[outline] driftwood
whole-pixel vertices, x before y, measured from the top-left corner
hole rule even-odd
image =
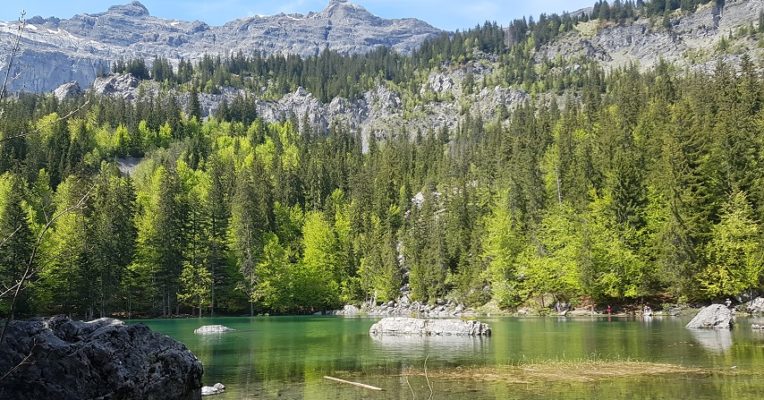
[[[379,391],[383,391],[383,389],[381,388],[356,382],[349,381],[329,376],[324,376],[325,379],[337,382],[351,385],[371,390]]]

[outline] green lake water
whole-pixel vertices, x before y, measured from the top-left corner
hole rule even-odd
[[[429,370],[452,367],[508,365],[548,361],[608,360],[657,362],[707,369],[708,374],[680,374],[633,378],[619,378],[589,382],[569,382],[518,384],[430,379],[435,399],[764,399],[764,333],[751,330],[753,320],[740,318],[733,332],[696,332],[685,329],[686,318],[653,319],[649,321],[621,318],[480,318],[492,326],[493,336],[489,338],[371,338],[367,331],[376,319],[331,317],[258,317],[254,318],[216,318],[141,321],[156,331],[169,335],[186,344],[205,365],[204,385],[222,382],[228,392],[213,399],[429,399],[430,391],[424,377],[403,378],[401,373],[412,368],[422,370],[426,359]],[[207,336],[193,335],[199,325],[222,324],[237,330],[231,333]],[[385,388],[383,392],[376,392],[324,380],[325,374]]]

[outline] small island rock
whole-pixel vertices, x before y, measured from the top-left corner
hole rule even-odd
[[[208,396],[221,394],[225,392],[225,387],[224,385],[220,383],[216,383],[215,385],[211,386],[203,386],[201,390],[201,395],[204,396]]]
[[[713,304],[702,309],[686,326],[687,328],[694,329],[731,329],[732,325],[732,313],[729,308],[722,304]]]
[[[424,319],[397,317],[384,318],[373,325],[370,329],[370,335],[409,335],[432,336],[491,336],[491,330],[488,325],[477,321],[468,321],[457,319]]]
[[[217,334],[230,332],[235,330],[222,325],[207,325],[196,329],[193,333],[201,335],[210,334]]]

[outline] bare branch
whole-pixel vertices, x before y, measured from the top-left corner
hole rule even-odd
[[[3,103],[7,94],[7,85],[9,81],[10,74],[12,69],[14,60],[20,49],[22,34],[25,28],[26,24],[26,20],[25,18],[26,12],[22,10],[19,20],[19,25],[16,40],[13,46],[11,51],[9,60],[2,87],[0,87],[0,117],[4,112],[4,108]]]
[[[16,233],[20,230],[22,226],[20,224],[8,237],[4,238],[2,242],[0,242],[0,248],[2,248],[8,241],[14,237]]]

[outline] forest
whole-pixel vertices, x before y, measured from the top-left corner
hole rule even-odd
[[[297,116],[279,123],[265,123],[246,99],[217,115],[202,120],[193,101],[185,108],[170,92],[132,102],[89,94],[59,103],[53,96],[24,94],[3,100],[0,108],[0,313],[22,315],[65,313],[87,317],[198,314],[308,313],[339,308],[344,304],[397,299],[402,293],[426,304],[445,298],[476,307],[491,302],[509,310],[545,297],[572,303],[700,302],[759,293],[764,286],[764,80],[759,67],[746,57],[738,66],[720,62],[711,74],[685,71],[663,62],[647,72],[631,66],[607,72],[592,63],[578,71],[574,85],[560,85],[558,95],[535,94],[528,102],[489,121],[466,113],[457,128],[425,132],[395,132],[362,148],[358,134],[337,123],[326,133],[315,131]],[[412,65],[411,87],[416,87],[427,68],[411,59],[381,50],[365,57],[322,54],[349,68],[378,70],[377,60],[401,59]],[[459,45],[422,47],[428,58],[465,62],[453,48],[475,48],[475,38],[499,28],[488,24],[447,40]],[[534,32],[515,44],[500,41],[482,51],[502,55],[528,51]],[[491,84],[549,87],[544,75],[517,82],[468,81],[474,91]],[[264,72],[272,86],[304,83],[292,73]],[[203,90],[205,60],[190,68],[190,91]],[[355,85],[325,91],[323,97],[361,91],[362,79]],[[117,166],[128,155],[143,160],[130,172]],[[394,73],[373,81],[396,85]],[[507,73],[525,65],[507,63]],[[322,77],[320,69],[304,76]],[[14,302],[11,295],[23,283]]]

